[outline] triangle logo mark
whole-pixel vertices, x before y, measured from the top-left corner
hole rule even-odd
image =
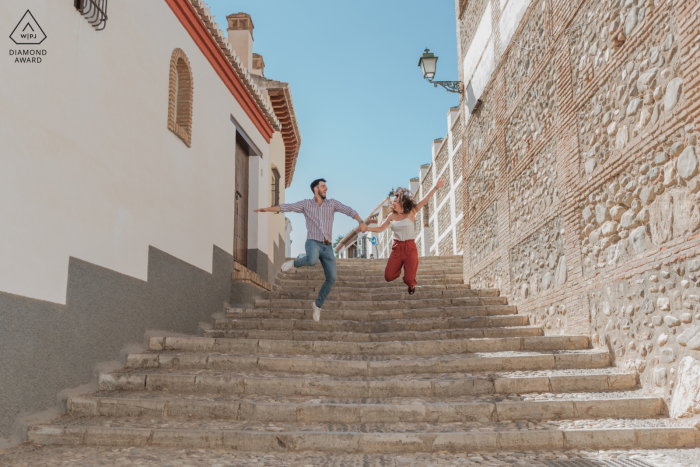
[[[38,23],[29,10],[28,9],[9,37],[17,44],[32,44],[36,45],[41,43],[46,39],[46,35]]]

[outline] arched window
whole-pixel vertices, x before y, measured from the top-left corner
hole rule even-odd
[[[174,133],[189,147],[191,147],[192,119],[193,101],[193,83],[190,63],[182,49],[176,48],[171,55],[169,85],[168,128]]]

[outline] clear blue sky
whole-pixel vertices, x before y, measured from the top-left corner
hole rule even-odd
[[[447,134],[446,117],[449,108],[459,104],[458,96],[424,82],[417,64],[424,48],[428,47],[439,57],[436,80],[458,80],[455,4],[453,0],[360,0],[352,2],[309,0],[207,0],[222,30],[226,30],[226,15],[238,12],[250,13],[254,23],[254,51],[264,56],[266,77],[290,83],[302,144],[292,185],[286,191],[287,202],[311,197],[310,182],[317,178],[327,178],[328,195],[356,209],[363,218],[396,186],[407,186],[409,178],[418,176],[419,166],[430,161],[432,141]],[[302,214],[288,213],[293,224],[292,251],[294,257],[302,252],[307,233]],[[357,222],[337,213],[333,232],[334,238],[357,226]]]

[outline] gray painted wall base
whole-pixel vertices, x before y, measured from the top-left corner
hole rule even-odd
[[[258,249],[248,249],[247,258],[247,268],[252,271],[258,274],[261,278],[267,282],[270,282],[270,271],[269,258],[267,254]]]
[[[45,410],[58,404],[57,396],[60,391],[91,382],[96,364],[118,359],[120,350],[126,343],[143,343],[145,331],[154,329],[193,334],[197,332],[199,321],[210,321],[212,314],[222,311],[224,302],[231,297],[232,256],[217,247],[213,247],[213,270],[211,274],[150,246],[147,278],[146,282],[70,257],[67,290],[67,304],[62,305],[0,292],[0,438],[12,436],[14,421],[19,417]]]

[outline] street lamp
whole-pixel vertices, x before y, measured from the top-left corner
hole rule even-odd
[[[447,91],[455,93],[463,93],[463,87],[461,81],[433,81],[436,71],[436,66],[438,58],[426,48],[418,63],[424,78],[436,87],[439,85],[446,89]]]

